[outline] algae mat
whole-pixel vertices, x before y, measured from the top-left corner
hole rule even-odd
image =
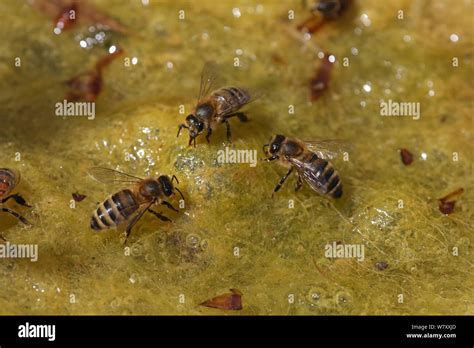
[[[25,2],[9,0],[0,2],[0,86],[0,166],[19,170],[23,179],[17,189],[31,206],[23,208],[11,200],[3,205],[19,212],[33,224],[27,227],[3,212],[0,216],[0,231],[8,245],[37,245],[38,259],[3,257],[0,261],[0,314],[220,314],[277,315],[473,314],[472,137],[472,52],[472,1],[356,1],[349,15],[328,23],[312,35],[295,29],[311,15],[303,1],[161,1],[93,1],[88,4],[125,26],[126,30],[105,30],[80,22],[57,34],[49,14]],[[306,185],[295,194],[293,175],[272,199],[271,192],[286,169],[274,163],[219,163],[217,156],[227,145],[224,126],[217,128],[208,145],[202,136],[195,147],[189,147],[186,135],[176,138],[177,129],[195,104],[201,70],[206,61],[218,62],[221,74],[229,84],[246,85],[262,92],[261,97],[246,107],[249,123],[232,122],[233,149],[254,150],[263,158],[262,147],[274,133],[305,139],[340,138],[355,144],[346,158],[338,156],[333,162],[344,184],[344,197],[334,202],[318,195]],[[92,180],[86,172],[95,165],[121,170],[138,176],[177,175],[186,206],[177,213],[167,213],[173,222],[163,222],[148,214],[137,223],[125,247],[118,231],[93,232],[88,225],[96,204],[122,187],[109,187]],[[55,109],[69,91],[65,81],[88,70],[115,45],[124,51],[103,70],[103,89],[95,101],[95,117],[58,117]],[[311,103],[308,84],[323,62],[321,52],[329,52],[335,59],[327,91]],[[204,307],[198,304],[229,291],[231,287],[242,293],[242,311],[226,311]],[[389,102],[410,102],[420,107],[417,117],[384,117],[381,106]],[[364,247],[362,257],[328,257],[327,248],[335,245]],[[438,210],[438,199],[462,186],[463,190],[449,216]],[[398,151],[406,147],[413,155],[413,163],[404,166]],[[74,192],[88,196],[80,202],[71,201]]]

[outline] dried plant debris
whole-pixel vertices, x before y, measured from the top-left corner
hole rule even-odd
[[[73,193],[72,192],[72,196],[75,202],[80,202],[84,200],[87,196],[83,194],[81,194],[77,192]]]
[[[66,0],[31,0],[32,6],[52,19],[54,24],[54,32],[57,34],[74,26],[77,22],[91,24],[100,24],[116,32],[124,34],[128,33],[127,27],[118,21],[105,14],[86,1]]]
[[[242,299],[241,301],[242,294],[239,290],[235,289],[230,289],[231,293],[222,294],[204,302],[200,303],[201,306],[226,310],[242,310]]]
[[[73,102],[78,100],[90,102],[94,102],[102,90],[103,86],[103,82],[102,73],[104,68],[111,63],[114,58],[123,53],[122,48],[116,48],[113,52],[108,54],[100,59],[92,70],[78,75],[66,81],[66,84],[70,89],[67,94],[66,99]]]
[[[407,166],[408,165],[410,165],[413,161],[413,155],[410,151],[405,148],[403,148],[399,150],[401,151],[400,152],[402,163]]]
[[[375,267],[379,270],[383,271],[384,270],[388,267],[388,263],[387,263],[384,261],[380,261],[375,263]]]
[[[334,61],[334,56],[330,55],[329,53],[325,53],[323,58],[322,63],[317,71],[315,76],[311,79],[310,84],[310,97],[312,102],[316,100],[323,95],[323,94],[327,89],[329,85],[330,76]]]
[[[446,215],[448,215],[452,213],[454,209],[456,201],[459,195],[460,195],[464,192],[464,188],[460,188],[456,190],[439,199],[438,198],[438,203],[440,212]]]

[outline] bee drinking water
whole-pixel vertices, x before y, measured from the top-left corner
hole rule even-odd
[[[332,164],[327,160],[334,158],[338,151],[342,150],[343,141],[337,140],[333,140],[311,141],[307,142],[296,139],[288,138],[282,135],[276,135],[271,138],[269,143],[264,145],[263,149],[265,153],[270,155],[265,161],[279,160],[281,165],[290,169],[281,179],[275,188],[274,193],[278,191],[295,168],[298,175],[295,191],[299,191],[304,181],[315,191],[322,195],[337,199],[341,197],[343,193],[343,187],[339,176]],[[267,153],[266,147],[269,148]]]
[[[90,227],[94,230],[99,231],[104,229],[115,228],[126,224],[126,238],[127,240],[134,225],[138,222],[145,212],[150,212],[163,221],[171,221],[169,218],[152,209],[152,206],[161,204],[174,211],[179,211],[166,200],[177,191],[184,200],[184,198],[180,190],[172,185],[174,180],[178,183],[177,178],[173,175],[171,179],[166,175],[162,175],[157,178],[148,178],[144,179],[128,174],[111,169],[100,167],[94,167],[89,170],[89,175],[98,181],[104,183],[125,184],[134,185],[129,189],[123,189],[110,196],[104,201],[98,205],[97,209],[93,212],[90,223]]]
[[[179,136],[182,129],[185,128],[189,130],[189,146],[194,142],[194,146],[196,146],[196,137],[206,131],[206,140],[208,141],[214,129],[220,124],[225,123],[227,128],[227,139],[231,143],[231,134],[229,118],[236,116],[242,122],[246,122],[248,119],[244,113],[239,111],[243,106],[254,100],[248,89],[240,87],[224,87],[210,92],[212,89],[217,77],[217,65],[207,62],[204,67],[201,76],[200,88],[197,105],[191,114],[186,117],[186,123],[179,126],[177,137]]]

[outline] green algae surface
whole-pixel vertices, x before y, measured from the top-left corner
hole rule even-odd
[[[468,1],[358,1],[349,14],[308,37],[294,29],[310,15],[300,1],[214,1],[186,2],[94,1],[94,6],[128,26],[130,34],[107,33],[108,41],[89,49],[81,47],[81,40],[91,35],[86,24],[55,35],[52,21],[25,2],[9,0],[0,3],[0,91],[0,166],[20,170],[23,179],[17,189],[33,208],[22,208],[9,201],[7,205],[20,212],[34,224],[28,228],[5,214],[0,215],[0,232],[9,243],[38,245],[38,260],[0,258],[0,314],[210,314],[279,315],[473,314],[473,262],[472,101],[473,95],[472,64],[472,3]],[[225,126],[215,131],[208,145],[202,136],[196,148],[188,147],[186,133],[176,139],[177,128],[195,104],[202,65],[209,60],[217,62],[227,83],[257,88],[263,96],[246,107],[249,123],[231,120],[234,149],[260,150],[272,135],[279,133],[303,139],[341,138],[355,144],[348,158],[337,157],[333,162],[342,177],[345,191],[341,201],[332,202],[310,190],[306,184],[297,194],[293,189],[296,179],[293,175],[272,199],[271,192],[286,169],[275,163],[260,162],[255,166],[217,163],[217,153],[226,147]],[[179,213],[166,213],[174,222],[169,224],[147,214],[136,224],[126,247],[115,229],[97,233],[88,227],[95,204],[123,187],[104,186],[86,175],[92,165],[118,169],[138,176],[177,175],[186,203]],[[125,53],[104,70],[104,88],[96,101],[95,118],[55,116],[55,104],[62,101],[67,91],[64,81],[91,68],[113,43],[123,48]],[[336,57],[328,90],[320,99],[309,103],[309,81],[321,63],[320,52],[329,52]],[[242,291],[243,311],[226,311],[198,306],[203,302],[232,288]],[[380,100],[420,102],[420,117],[381,117]],[[325,245],[335,243],[365,245],[365,259],[325,257]],[[465,188],[450,216],[438,211],[437,199],[460,187]],[[407,148],[415,155],[412,165],[404,166],[400,159],[399,148]],[[73,191],[88,195],[82,202],[71,203]]]

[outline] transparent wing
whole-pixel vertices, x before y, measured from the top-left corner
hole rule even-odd
[[[321,158],[326,159],[332,159],[336,157],[340,153],[345,152],[349,152],[354,147],[351,143],[345,140],[339,139],[326,139],[328,140],[308,141],[304,141],[305,145],[307,146],[309,150],[313,152]]]
[[[293,165],[296,169],[299,175],[312,189],[323,195],[327,192],[326,191],[323,184],[318,176],[316,176],[316,173],[310,163],[303,162],[297,159],[293,158],[287,158]]]
[[[137,210],[130,215],[127,219],[125,219],[118,224],[117,227],[121,228],[126,227],[130,224],[133,226],[134,225],[138,222],[146,211],[150,208],[153,203],[149,203],[145,202],[140,205]]]
[[[214,62],[209,61],[205,63],[201,74],[200,87],[198,98],[198,102],[200,100],[209,94],[214,86],[216,81],[219,76],[219,70],[218,65]]]
[[[242,108],[246,105],[256,100],[262,96],[263,94],[261,93],[257,90],[244,87],[237,87],[241,90],[248,95],[248,99],[240,103],[239,104],[238,109]],[[236,112],[236,105],[233,103],[221,103],[221,108],[218,114],[220,116],[225,116],[230,114]],[[227,87],[225,88],[229,88],[231,87]]]
[[[97,181],[106,184],[122,183],[127,184],[131,184],[139,182],[144,179],[138,177],[115,170],[109,168],[99,167],[93,167],[88,170],[89,177],[90,176]]]

